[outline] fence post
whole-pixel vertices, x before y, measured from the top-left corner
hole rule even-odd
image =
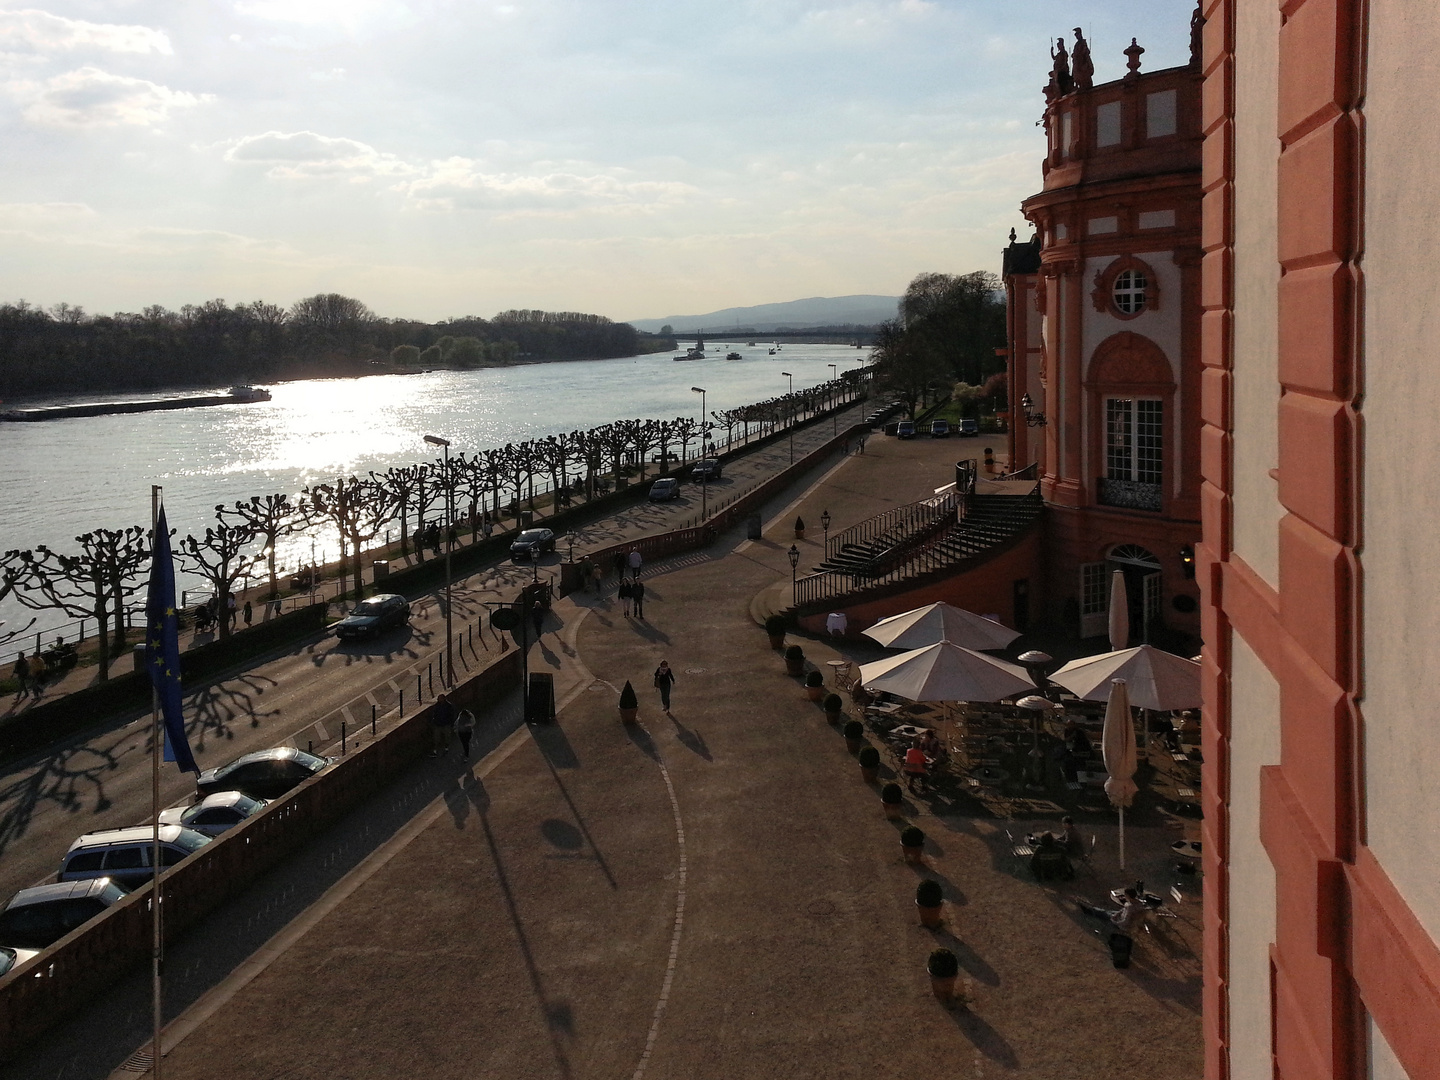
[[[427,665],[427,684],[429,691],[433,694],[434,665],[433,662]]]
[[[417,702],[422,701],[423,699],[423,676],[417,672]]]
[[[399,691],[399,718],[403,720],[404,712],[404,691],[402,687]]]
[[[346,721],[342,720],[341,722],[342,738],[342,756],[344,756],[346,752],[347,736],[347,730]]]
[[[372,704],[372,740],[376,735],[376,723],[377,709],[376,705]]]

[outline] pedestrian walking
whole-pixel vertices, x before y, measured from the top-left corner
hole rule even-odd
[[[281,615],[283,610],[282,600],[277,598],[274,602],[274,615],[277,617]]]
[[[234,593],[227,593],[226,606],[227,630],[231,630],[234,628],[237,611],[237,599]]]
[[[460,711],[456,719],[455,729],[461,746],[463,759],[468,761],[470,750],[471,741],[476,724],[475,716],[470,710],[465,709]]]
[[[642,558],[638,546],[632,546],[628,556],[628,562],[631,572],[632,580],[639,581],[642,562]]]
[[[21,697],[30,689],[31,673],[30,663],[26,654],[21,651],[15,662],[12,673],[18,684],[18,692]]]
[[[654,686],[659,690],[663,709],[668,714],[670,710],[671,700],[671,691],[676,679],[673,672],[668,665],[668,661],[662,660],[654,675]]]
[[[626,570],[627,562],[625,552],[617,550],[613,556],[612,561],[613,574],[618,578],[623,578]]]
[[[594,563],[592,569],[594,592],[598,595],[602,590],[602,580],[603,572],[601,567],[598,563]]]
[[[531,614],[531,618],[537,642],[542,635],[545,615],[545,609],[538,601],[532,602]]]
[[[252,625],[253,613],[253,609],[251,600],[247,599],[243,608],[243,617],[245,625],[248,629]]]
[[[631,590],[635,617],[644,620],[644,606],[645,587],[643,582],[637,581],[632,583]]]
[[[623,606],[623,613],[626,618],[630,617],[631,602],[633,591],[633,585],[629,582],[622,579],[617,591]]]
[[[456,711],[442,692],[437,698],[432,708],[430,719],[432,731],[432,749],[429,756],[434,757],[438,754],[447,754],[450,736],[456,722]]]
[[[580,567],[582,586],[587,593],[592,591],[593,582],[593,565],[588,557],[584,557],[581,562]]]
[[[33,695],[37,699],[42,696],[45,682],[48,674],[48,666],[38,648],[29,662],[30,675]]]

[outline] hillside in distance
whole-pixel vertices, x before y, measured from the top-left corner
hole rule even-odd
[[[692,333],[699,330],[716,333],[735,327],[760,331],[852,324],[859,325],[874,325],[896,316],[899,297],[862,294],[832,298],[816,297],[781,303],[729,308],[698,315],[673,315],[662,318],[626,320],[641,332],[657,332],[668,323],[676,333]]]

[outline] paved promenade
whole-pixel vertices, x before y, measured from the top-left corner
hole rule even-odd
[[[844,1077],[1199,1077],[1201,1059],[1198,903],[1154,937],[1141,936],[1129,971],[1113,971],[1104,945],[1066,897],[1077,891],[1098,899],[1122,878],[1113,860],[1114,826],[1101,825],[1095,871],[1054,890],[1012,868],[1002,820],[906,810],[928,835],[925,868],[902,862],[897,833],[839,738],[749,617],[751,598],[789,574],[790,523],[829,508],[836,528],[930,492],[969,443],[898,442],[875,436],[863,457],[836,458],[766,508],[771,529],[757,542],[732,532],[710,549],[646,568],[646,621],[624,618],[614,595],[577,594],[557,604],[531,664],[555,672],[561,709],[555,726],[524,728],[507,701],[482,720],[491,751],[478,761],[436,758],[398,787],[379,843],[227,979],[192,999],[167,1030],[166,1077],[627,1077]],[[970,1008],[946,1011],[931,997],[923,961],[941,943],[960,956]],[[1160,880],[1168,829],[1128,829],[1129,878]],[[247,895],[172,951],[172,968],[220,947],[226,918],[239,925]],[[943,883],[948,901],[942,930],[921,929],[912,903],[916,881],[928,875]],[[662,712],[649,676],[664,657],[678,673],[671,716]],[[642,698],[639,726],[621,725],[615,701],[626,678]],[[812,664],[837,655],[826,643],[801,641]],[[866,661],[880,652],[843,645],[846,656]]]

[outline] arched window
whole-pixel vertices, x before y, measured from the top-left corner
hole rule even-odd
[[[1113,302],[1120,313],[1127,315],[1139,314],[1146,306],[1148,282],[1143,272],[1135,269],[1125,269],[1116,276],[1112,289]]]

